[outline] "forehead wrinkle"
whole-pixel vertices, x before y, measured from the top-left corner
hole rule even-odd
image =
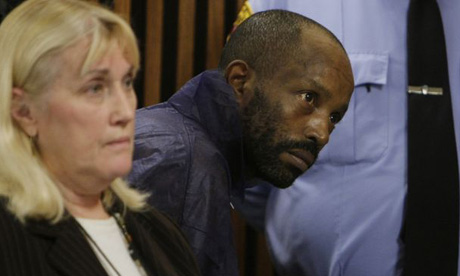
[[[92,69],[94,70],[89,70],[89,71],[83,74],[83,76],[94,75],[102,75],[106,76],[109,75],[109,69]]]
[[[110,78],[111,72],[110,67],[111,69],[111,65],[101,66],[100,67],[102,68],[97,68],[99,65],[97,64],[92,66],[97,67],[95,68],[90,70],[86,72],[82,72],[81,77],[84,78],[88,78],[92,76],[96,76],[100,77],[105,78],[105,79]],[[131,64],[128,69],[127,69],[123,75],[123,77],[124,77],[131,74],[134,79],[137,70],[136,70],[134,65]]]
[[[323,94],[322,96],[326,97],[328,99],[332,98],[332,95],[329,89],[327,88],[319,82],[314,79],[310,79],[309,81],[311,84],[315,89],[316,90],[320,90]]]
[[[331,58],[325,57],[321,58],[320,56],[316,56],[307,61],[302,63],[302,65],[307,75],[306,79],[310,84],[315,86],[318,90],[324,91],[326,97],[331,99],[332,95],[331,90],[326,87],[315,79],[316,77],[322,77],[332,74],[335,75],[335,79],[343,78],[344,81],[352,87],[354,87],[353,75],[348,74],[346,67],[350,67],[345,64],[341,67],[337,62],[330,59]],[[309,71],[316,66],[325,67],[319,72]],[[309,75],[314,75],[317,76],[308,78]],[[351,74],[351,67],[350,72]]]

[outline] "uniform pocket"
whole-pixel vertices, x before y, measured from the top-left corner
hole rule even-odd
[[[350,164],[355,162],[374,161],[384,154],[388,146],[389,110],[389,92],[386,85],[387,81],[389,57],[388,53],[374,53],[350,52],[349,56],[352,66],[355,83],[355,89],[352,97],[350,101],[349,108],[344,118],[336,127],[330,138],[329,142],[321,153],[317,163],[326,162],[340,164]]]

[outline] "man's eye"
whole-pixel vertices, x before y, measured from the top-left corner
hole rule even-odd
[[[330,120],[333,124],[337,124],[342,119],[342,115],[340,113],[336,112],[337,113],[332,113],[330,116]]]
[[[316,100],[317,96],[317,94],[313,92],[306,92],[301,94],[300,95],[302,100],[310,104],[314,104]]]

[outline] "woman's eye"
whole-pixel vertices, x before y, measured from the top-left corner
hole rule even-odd
[[[124,83],[125,87],[129,89],[130,89],[134,86],[133,85],[134,80],[131,78],[129,78],[125,80]]]
[[[337,113],[332,113],[330,116],[330,120],[333,124],[337,124],[342,119],[342,115],[341,114],[336,112]]]
[[[104,89],[104,88],[103,84],[98,83],[100,84],[95,84],[90,86],[88,90],[91,94],[97,94],[101,93]]]
[[[311,104],[315,103],[316,97],[317,99],[317,94],[313,92],[304,92],[306,93],[302,93],[301,96],[302,100],[310,104]]]

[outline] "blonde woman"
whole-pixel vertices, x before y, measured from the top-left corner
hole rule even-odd
[[[199,275],[198,270],[187,242],[176,226],[164,216],[146,205],[144,195],[128,187],[121,178],[131,170],[136,99],[132,84],[139,66],[139,54],[134,35],[128,24],[115,14],[99,6],[76,0],[28,0],[7,15],[0,28],[0,275],[126,275]]]

